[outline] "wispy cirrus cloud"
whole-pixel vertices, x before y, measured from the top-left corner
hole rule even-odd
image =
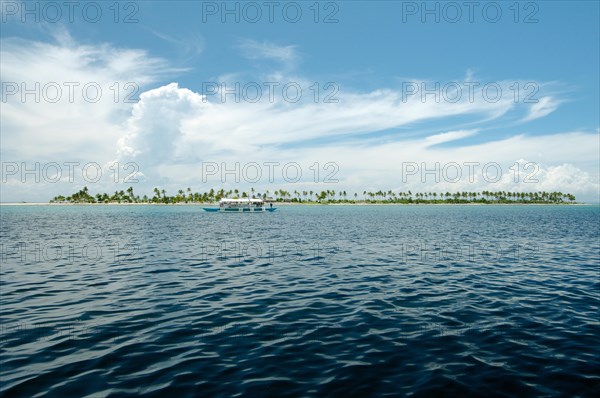
[[[297,53],[297,47],[293,45],[280,45],[267,41],[260,42],[252,39],[242,39],[237,43],[237,47],[241,49],[244,56],[249,59],[253,60],[260,59],[268,59],[278,61],[290,66],[294,64],[299,60],[299,56]]]
[[[526,122],[530,121],[544,117],[550,114],[556,110],[560,106],[561,101],[551,96],[544,96],[531,106],[527,115],[522,121]]]
[[[461,139],[475,135],[479,131],[476,129],[472,130],[466,130],[452,131],[438,134],[431,136],[426,137],[425,140],[429,145],[435,145],[439,144],[453,141]]]
[[[148,28],[148,29],[153,35],[166,42],[178,50],[183,54],[191,57],[201,55],[204,51],[206,46],[206,42],[203,36],[196,32],[192,33],[188,33],[182,36],[175,36],[156,30]]]

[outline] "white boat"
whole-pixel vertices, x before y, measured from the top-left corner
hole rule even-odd
[[[219,207],[208,207],[202,208],[208,212],[248,212],[252,213],[257,212],[272,212],[277,209],[270,202],[268,207],[262,199],[246,198],[234,199],[226,198],[222,198],[219,203]]]

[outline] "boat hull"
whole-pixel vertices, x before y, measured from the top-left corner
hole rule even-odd
[[[223,208],[211,207],[209,208],[203,208],[204,211],[209,212],[235,213],[256,213],[273,212],[278,208],[255,208],[241,207],[233,208],[235,207]]]

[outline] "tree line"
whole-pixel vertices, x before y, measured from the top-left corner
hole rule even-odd
[[[194,192],[188,187],[185,191],[181,189],[174,195],[168,195],[165,189],[153,188],[153,197],[136,195],[132,186],[125,190],[115,191],[112,195],[105,193],[90,194],[89,189],[85,187],[79,191],[69,196],[60,195],[53,198],[49,203],[159,203],[166,204],[189,203],[214,203],[223,198],[261,198],[267,201],[301,203],[397,203],[401,204],[422,203],[516,203],[546,204],[575,203],[576,197],[569,193],[540,191],[534,192],[489,191],[473,192],[413,192],[409,190],[405,192],[395,192],[391,190],[374,192],[365,190],[360,194],[356,192],[350,194],[346,191],[325,190],[321,191],[304,190],[300,191],[296,190],[292,192],[280,189],[274,191],[266,190],[261,193],[252,188],[248,192],[237,189],[211,189],[205,193]]]

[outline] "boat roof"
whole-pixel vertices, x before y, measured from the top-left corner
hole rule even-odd
[[[247,198],[239,198],[235,199],[229,198],[222,198],[219,203],[249,203],[247,202],[256,203],[263,203],[263,199]]]

